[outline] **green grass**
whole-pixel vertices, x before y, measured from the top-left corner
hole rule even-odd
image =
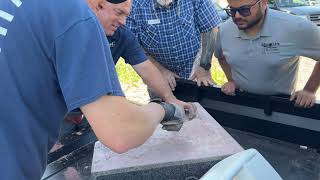
[[[140,86],[143,82],[139,75],[138,75],[130,65],[126,64],[122,58],[117,62],[116,68],[119,78],[120,82],[126,84],[130,84],[130,86],[136,87]],[[222,71],[220,67],[213,66],[211,70],[211,73],[212,77],[217,84],[220,85],[222,85],[225,81],[226,83],[226,78],[223,71]]]
[[[221,86],[226,82],[227,82],[226,76],[225,75],[223,71],[220,67],[214,66],[211,69],[211,75],[213,79],[215,82],[216,83]]]
[[[116,66],[117,74],[118,72],[119,81],[123,84],[130,84],[130,86],[136,87],[140,86],[143,82],[139,75],[135,72],[131,65],[125,63],[123,59],[121,57]]]

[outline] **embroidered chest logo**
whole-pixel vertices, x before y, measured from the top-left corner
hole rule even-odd
[[[114,48],[115,46],[115,41],[113,41],[109,43],[110,47],[110,48]]]
[[[262,46],[265,53],[268,54],[273,53],[277,53],[281,52],[279,50],[280,43],[278,42],[263,42],[265,43],[261,43],[261,47]]]

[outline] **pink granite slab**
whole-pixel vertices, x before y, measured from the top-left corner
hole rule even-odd
[[[184,164],[198,162],[217,160],[220,160],[228,156],[243,150],[243,149],[212,117],[202,106],[197,103],[195,103],[198,109],[196,118],[185,123],[179,132],[170,132],[163,130],[160,125],[144,145],[123,154],[118,154],[113,152],[99,142],[96,142],[93,156],[91,172],[95,175],[110,174],[133,171],[177,164]]]

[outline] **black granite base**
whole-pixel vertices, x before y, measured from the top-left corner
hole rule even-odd
[[[115,174],[103,175],[96,178],[98,180],[196,180],[201,178],[209,169],[215,165],[218,161],[213,161],[209,162],[205,162],[189,164],[174,166],[165,167],[149,169],[150,170],[144,170],[129,172]]]

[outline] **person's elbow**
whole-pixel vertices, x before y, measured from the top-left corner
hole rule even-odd
[[[140,145],[148,139],[152,134],[154,125],[147,122],[152,123],[149,118],[145,118],[144,113],[138,108],[140,107],[133,104],[128,101],[123,97],[113,96],[104,96],[94,102],[81,107],[81,109],[97,137],[100,142],[113,151],[117,153],[123,153],[127,151]]]
[[[123,138],[114,138],[111,143],[110,140],[110,139],[105,138],[101,137],[100,139],[98,136],[98,140],[107,147],[114,152],[120,154],[125,153],[131,149],[133,148],[129,146],[130,142],[128,142]]]

